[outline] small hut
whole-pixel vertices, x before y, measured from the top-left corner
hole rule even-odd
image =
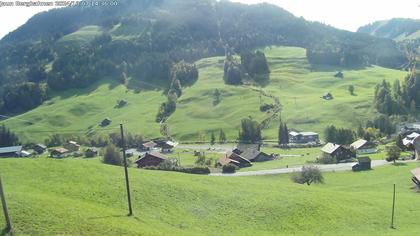
[[[109,125],[110,123],[111,125],[112,120],[110,118],[106,118],[102,120],[100,124],[100,126],[104,127]]]
[[[369,170],[371,169],[371,159],[368,157],[359,157],[358,159],[358,163],[352,166],[352,170],[354,171],[358,171]]]
[[[329,92],[325,93],[321,98],[323,98],[325,100],[332,100],[333,99],[333,95]]]
[[[34,150],[37,154],[41,154],[44,153],[47,149],[47,147],[43,144],[37,144],[34,146]]]

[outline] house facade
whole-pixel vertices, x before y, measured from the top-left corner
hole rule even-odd
[[[416,159],[416,160],[420,160],[420,134],[415,132],[412,133],[406,136],[402,141],[405,146],[409,148],[413,148],[414,150],[414,155]]]
[[[55,158],[63,158],[69,156],[71,152],[68,149],[64,148],[55,148],[50,151],[50,157]]]
[[[358,158],[358,163],[352,166],[352,170],[355,171],[370,170],[371,168],[371,159],[368,157],[362,157]]]
[[[290,143],[302,144],[309,143],[319,143],[319,134],[314,132],[299,132],[291,131],[289,134],[289,139]]]
[[[349,149],[341,145],[332,143],[328,143],[320,150],[324,153],[322,154],[329,156],[333,158],[338,162],[345,160],[347,160],[355,157],[356,155]]]
[[[34,150],[37,154],[41,154],[44,153],[47,149],[47,147],[43,144],[37,144],[34,146]]]
[[[167,141],[161,144],[161,152],[164,153],[169,153],[173,152],[173,149],[179,144],[172,141]]]
[[[78,143],[74,141],[71,141],[67,142],[64,146],[64,148],[70,151],[71,152],[76,152],[80,150],[80,146],[81,145],[77,144]]]
[[[158,153],[146,153],[146,154],[135,162],[136,163],[138,168],[143,168],[147,166],[157,166],[161,164],[164,161],[168,159],[167,157],[162,155]]]
[[[274,159],[274,155],[269,155],[263,152],[253,149],[248,149],[239,155],[252,162],[260,162],[272,160]]]
[[[220,157],[217,162],[217,166],[222,167],[220,166],[224,166],[228,164],[233,164],[240,168],[252,166],[252,165],[251,161],[248,160],[240,155],[235,153],[236,152],[227,152],[227,153]]]
[[[351,148],[356,151],[357,154],[365,154],[376,153],[377,151],[377,146],[373,143],[363,139],[359,139],[350,145]]]
[[[148,141],[150,142],[143,143],[141,147],[141,150],[146,151],[151,151],[155,149],[157,145],[154,141]]]

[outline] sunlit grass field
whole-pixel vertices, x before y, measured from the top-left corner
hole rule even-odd
[[[0,172],[2,176],[14,229],[15,235],[416,235],[420,230],[417,220],[420,216],[419,195],[412,188],[410,169],[415,168],[417,163],[395,166],[391,165],[360,173],[345,172],[339,173],[324,173],[325,183],[309,186],[292,183],[288,175],[249,177],[222,177],[202,176],[168,172],[138,170],[130,167],[130,176],[134,213],[134,217],[127,217],[127,208],[123,168],[101,164],[98,159],[69,158],[60,160],[38,158],[36,159],[0,159]],[[397,186],[397,194],[395,223],[396,229],[389,229],[392,199],[392,186],[395,182]],[[0,222],[4,222],[3,214],[0,214]]]

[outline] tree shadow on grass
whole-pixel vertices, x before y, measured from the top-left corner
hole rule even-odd
[[[0,236],[12,235],[11,229],[7,228],[3,228],[0,232]]]
[[[400,162],[395,162],[397,163],[392,163],[393,166],[405,166],[408,164]]]
[[[111,215],[105,216],[91,217],[87,219],[90,220],[97,220],[111,218],[132,218],[137,220],[137,221],[141,220],[137,217],[135,216],[124,215],[122,214],[120,215]],[[2,236],[1,234],[0,236]]]

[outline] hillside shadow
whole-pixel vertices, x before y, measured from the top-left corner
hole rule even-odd
[[[407,164],[408,163],[397,162],[396,163],[392,163],[391,165],[396,166],[406,166]]]
[[[167,85],[151,81],[149,82],[148,80],[148,82],[136,79],[129,79],[126,85],[127,89],[132,90],[136,93],[138,93],[146,91],[161,91],[163,92],[168,90]]]
[[[338,66],[325,65],[315,64],[311,64],[310,67],[310,71],[313,72],[328,72],[335,73],[338,71],[343,71],[344,75],[344,78],[342,79],[345,79],[345,71],[356,70],[363,70],[368,68],[371,66],[346,66],[348,67]],[[336,79],[340,79],[342,78],[338,78]]]
[[[86,219],[91,220],[96,220],[101,219],[116,218],[120,218],[131,217],[127,215],[108,215],[110,216],[106,216],[90,217]]]
[[[255,80],[254,78],[255,83],[259,85],[259,86],[263,88],[267,86],[270,82],[270,74],[263,74],[265,75],[260,75],[256,76]]]
[[[103,80],[94,83],[91,85],[85,88],[73,88],[68,90],[60,91],[54,91],[51,95],[51,97],[57,97],[62,99],[66,99],[72,97],[83,96],[91,94],[93,92],[103,85],[108,85],[108,89],[112,89],[122,84],[118,82],[113,80]]]

